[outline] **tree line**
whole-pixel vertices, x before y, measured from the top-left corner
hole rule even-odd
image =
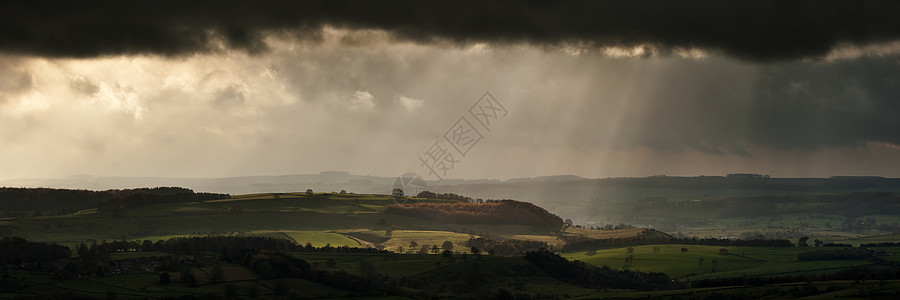
[[[428,191],[422,191],[414,197],[419,198],[430,199],[447,200],[455,200],[453,201],[472,203],[477,202],[473,198],[465,196],[452,193],[445,193],[441,194]]]
[[[500,241],[483,237],[474,238],[474,236],[464,243],[465,246],[470,247],[470,252],[473,254],[478,254],[482,252],[488,253],[492,255],[505,256],[510,256],[523,255],[530,251],[538,251],[542,249],[551,249],[551,247],[548,243],[541,241],[515,240],[515,239],[504,240]]]
[[[865,268],[854,268],[842,270],[832,273],[825,273],[818,275],[803,275],[767,276],[747,277],[747,276],[698,280],[690,282],[692,288],[718,287],[725,286],[760,286],[786,283],[820,281],[847,280],[861,281],[872,280],[891,280],[900,279],[900,270],[896,269],[886,268],[880,269],[864,267]]]
[[[729,246],[748,246],[771,247],[792,247],[796,246],[790,241],[785,239],[757,239],[747,240],[739,239],[735,240],[729,239],[705,238],[676,238],[672,237],[666,238],[662,238],[657,235],[649,235],[650,229],[640,235],[634,237],[602,239],[595,239],[582,236],[566,237],[566,244],[561,251],[573,251],[590,250],[602,248],[633,246],[641,245],[662,244],[706,245],[726,247]]]
[[[0,190],[0,209],[5,210],[49,210],[86,209],[96,207],[97,203],[110,196],[108,192],[81,190],[58,189],[46,188],[22,188],[2,187]]]
[[[798,253],[798,260],[803,261],[833,260],[865,260],[869,255],[865,249],[837,249],[833,250],[821,250]]]
[[[18,237],[5,237],[0,240],[0,262],[7,264],[22,264],[46,261],[55,261],[71,257],[71,250],[67,247],[55,244],[49,244],[38,242],[34,242]]]
[[[98,204],[98,212],[113,212],[149,204],[160,203],[197,202],[230,198],[229,194],[207,193],[197,193],[190,189],[175,187],[159,187],[155,188],[145,188],[126,190],[109,190],[115,193],[112,197],[103,201]]]
[[[303,269],[301,262],[289,259],[283,255],[271,253],[286,252],[353,253],[388,254],[391,252],[372,248],[354,248],[345,246],[333,247],[329,245],[314,248],[310,243],[299,245],[290,240],[273,237],[239,237],[210,236],[206,237],[183,237],[153,242],[146,240],[142,242],[132,241],[121,241],[94,243],[90,245],[81,244],[76,248],[78,257],[61,266],[55,266],[40,263],[55,262],[72,257],[72,251],[67,247],[59,245],[34,242],[18,237],[6,237],[0,240],[0,263],[9,264],[25,264],[25,268],[53,272],[57,273],[55,278],[71,278],[77,274],[106,274],[112,263],[111,253],[124,251],[173,253],[192,255],[218,253],[219,259],[232,262],[238,262],[249,265],[256,271],[262,270],[266,278],[300,274],[295,267],[286,268],[286,263],[297,264]],[[164,267],[160,270],[177,271],[182,267]],[[268,267],[258,261],[262,259],[268,261]],[[248,256],[248,253],[254,253],[259,256]]]
[[[128,251],[149,252],[153,251],[158,252],[189,254],[197,254],[205,252],[215,252],[238,251],[245,249],[265,249],[273,251],[290,252],[351,253],[382,253],[387,251],[371,248],[359,248],[344,246],[331,246],[315,247],[310,244],[300,245],[291,240],[276,237],[256,236],[203,236],[201,237],[176,237],[165,240],[159,240],[155,242],[149,240],[137,241],[121,241],[103,242],[99,244],[91,245],[91,248],[96,247],[105,252],[121,252]],[[86,246],[81,244],[78,251]]]
[[[164,187],[129,189],[114,189],[101,191],[43,188],[21,188],[1,187],[0,192],[0,210],[39,211],[43,210],[64,211],[68,212],[93,208],[98,208],[105,211],[157,202],[171,202],[202,201],[229,198],[228,194],[204,193],[196,193],[192,190],[178,187]]]

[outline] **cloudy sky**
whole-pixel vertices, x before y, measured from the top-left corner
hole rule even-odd
[[[316,2],[192,1],[2,2],[0,10],[0,179],[73,175],[201,177],[309,173],[332,169],[388,177],[411,171],[425,175],[440,161],[442,178],[503,178],[572,174],[588,177],[668,175],[719,175],[748,172],[782,177],[852,175],[900,176],[900,19],[900,3],[873,1],[772,1],[630,1],[544,2],[418,1]]]

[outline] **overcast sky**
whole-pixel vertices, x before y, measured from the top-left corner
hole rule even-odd
[[[859,175],[900,176],[900,27],[898,3],[870,1],[689,1],[489,2],[471,1],[265,2],[200,1],[187,3],[159,1],[93,2],[0,2],[0,179],[73,175],[199,177],[310,173],[333,169],[387,177],[413,171],[434,179],[420,159],[428,160],[436,146],[456,156],[444,161],[443,178],[505,178],[571,174],[587,177],[758,173],[781,177]],[[487,125],[478,122],[479,98],[499,109]],[[453,142],[459,119],[480,133]]]

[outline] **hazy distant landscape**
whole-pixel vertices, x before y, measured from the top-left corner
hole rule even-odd
[[[878,177],[840,176],[825,178],[771,178],[767,175],[749,174],[732,174],[725,176],[703,176],[693,177],[659,176],[640,178],[588,179],[576,176],[553,176],[500,180],[456,180],[426,181],[429,190],[438,193],[454,193],[477,199],[514,199],[533,203],[585,227],[625,224],[699,237],[739,237],[745,233],[795,238],[813,231],[825,236],[857,236],[861,234],[839,230],[843,227],[857,228],[854,222],[865,223],[867,218],[875,218],[876,225],[867,226],[868,234],[877,234],[878,226],[890,226],[900,219],[890,216],[896,212],[894,193],[900,193],[900,179]],[[25,179],[0,182],[6,186],[69,188],[87,188],[95,190],[137,188],[144,182],[152,186],[179,186],[202,192],[233,194],[244,194],[303,191],[307,189],[334,193],[341,190],[364,194],[389,194],[396,178],[355,175],[345,172],[328,171],[317,174],[203,179],[105,177],[77,176],[58,179]],[[83,209],[87,207],[66,207],[56,204],[45,208]],[[16,209],[11,201],[0,205],[8,209]]]
[[[778,178],[752,174],[721,176],[588,179],[566,176],[527,179],[458,181],[453,184],[427,183],[436,190],[465,191],[473,194],[426,192],[414,197],[377,193],[359,193],[343,188],[366,179],[372,188],[391,179],[330,172],[314,175],[204,179],[149,179],[169,183],[217,184],[222,189],[251,189],[266,180],[282,187],[310,182],[309,187],[332,187],[340,192],[308,190],[304,192],[234,194],[198,192],[183,188],[76,190],[37,188],[2,188],[0,208],[5,297],[36,295],[63,297],[115,294],[125,298],[164,298],[208,293],[217,297],[321,297],[398,296],[555,298],[724,296],[731,297],[890,295],[900,288],[895,282],[896,255],[900,253],[900,196],[896,195],[900,180],[880,177]],[[90,180],[100,186],[130,183],[141,178],[79,178],[42,181],[61,185]],[[523,202],[493,198],[489,195],[517,195],[534,200]],[[860,294],[857,288],[878,285],[878,290]]]

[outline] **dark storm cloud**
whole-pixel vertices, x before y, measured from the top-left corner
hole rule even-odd
[[[616,60],[605,64],[600,68],[617,70],[623,79],[605,77],[595,98],[624,97],[636,108],[626,114],[619,147],[641,146],[664,151],[676,151],[687,148],[709,153],[739,155],[754,155],[746,150],[749,145],[781,150],[815,151],[835,147],[866,147],[872,141],[900,146],[900,100],[900,62],[896,58],[882,57],[823,63],[795,62],[754,66],[714,58],[701,63],[686,59],[655,61]],[[583,136],[609,125],[589,120],[605,107],[599,103],[597,109],[584,109],[580,124],[587,124]],[[641,74],[645,81],[630,84],[626,79],[637,64],[655,63],[652,74]],[[631,94],[618,94],[609,91],[615,86],[628,86],[638,84],[638,92]]]
[[[447,41],[454,43],[489,42],[493,43],[522,42],[545,45],[573,42],[595,47],[649,45],[664,53],[675,48],[702,48],[749,60],[778,60],[820,56],[841,43],[861,45],[897,39],[900,34],[900,3],[889,1],[665,1],[659,0],[589,1],[328,1],[5,1],[0,4],[0,51],[58,57],[89,57],[106,55],[151,53],[165,55],[179,55],[215,51],[221,47],[257,53],[267,50],[264,36],[275,34],[314,40],[321,38],[321,30],[324,25],[354,29],[379,29],[388,31],[396,38],[424,43]]]
[[[827,146],[858,146],[870,141],[884,142],[900,146],[900,117],[900,101],[896,100],[900,92],[900,63],[892,58],[862,59],[829,64],[805,64],[793,63],[780,68],[764,67],[754,87],[756,96],[748,112],[754,125],[746,135],[758,143],[795,148],[805,148]]]

